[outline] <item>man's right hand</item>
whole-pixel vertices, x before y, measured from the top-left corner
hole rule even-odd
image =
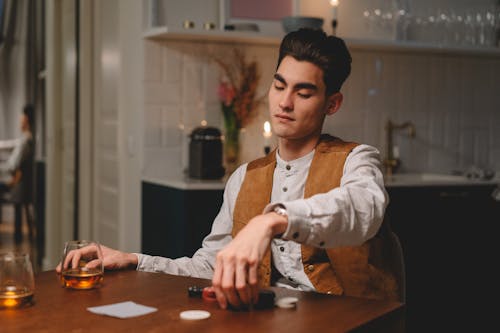
[[[104,259],[103,262],[104,268],[110,270],[114,270],[130,268],[136,268],[138,264],[138,260],[137,255],[116,250],[110,248],[102,245],[100,245]],[[56,272],[60,274],[62,267],[62,263],[59,263],[56,268]],[[76,251],[81,251],[80,249]],[[74,254],[78,255],[77,253]]]

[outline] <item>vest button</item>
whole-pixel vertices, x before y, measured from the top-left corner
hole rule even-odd
[[[291,168],[291,166],[290,165],[286,165],[286,170],[290,170]]]
[[[299,236],[299,232],[296,232],[291,236],[295,239],[297,239]]]
[[[288,188],[287,190],[287,187],[283,187],[282,191],[283,190],[285,192],[287,192]]]
[[[313,272],[314,270],[314,265],[308,265],[307,269],[308,269],[309,272]]]
[[[285,252],[283,251],[285,250],[283,246],[282,246],[279,248],[281,252]]]

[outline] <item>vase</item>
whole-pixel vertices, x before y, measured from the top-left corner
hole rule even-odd
[[[225,139],[224,146],[224,150],[227,173],[229,174],[233,172],[237,168],[239,160],[239,153],[240,149],[239,144],[239,129],[226,129]]]
[[[224,112],[224,125],[225,129],[224,138],[224,152],[226,168],[226,172],[230,174],[238,167],[239,161],[240,144],[239,139],[240,131],[235,114],[232,112]]]

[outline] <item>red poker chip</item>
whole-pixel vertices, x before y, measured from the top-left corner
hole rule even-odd
[[[214,287],[204,287],[202,293],[202,299],[209,302],[217,302],[215,292],[213,288]]]

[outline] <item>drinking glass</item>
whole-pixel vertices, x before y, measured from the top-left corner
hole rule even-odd
[[[35,287],[34,280],[33,267],[28,254],[8,252],[0,254],[0,308],[17,308],[33,304],[32,303]]]
[[[102,251],[100,245],[96,241],[80,240],[73,240],[65,243],[64,249],[61,262],[61,272],[60,279],[63,287],[75,289],[92,289],[100,286],[103,280],[103,276],[104,272]]]

